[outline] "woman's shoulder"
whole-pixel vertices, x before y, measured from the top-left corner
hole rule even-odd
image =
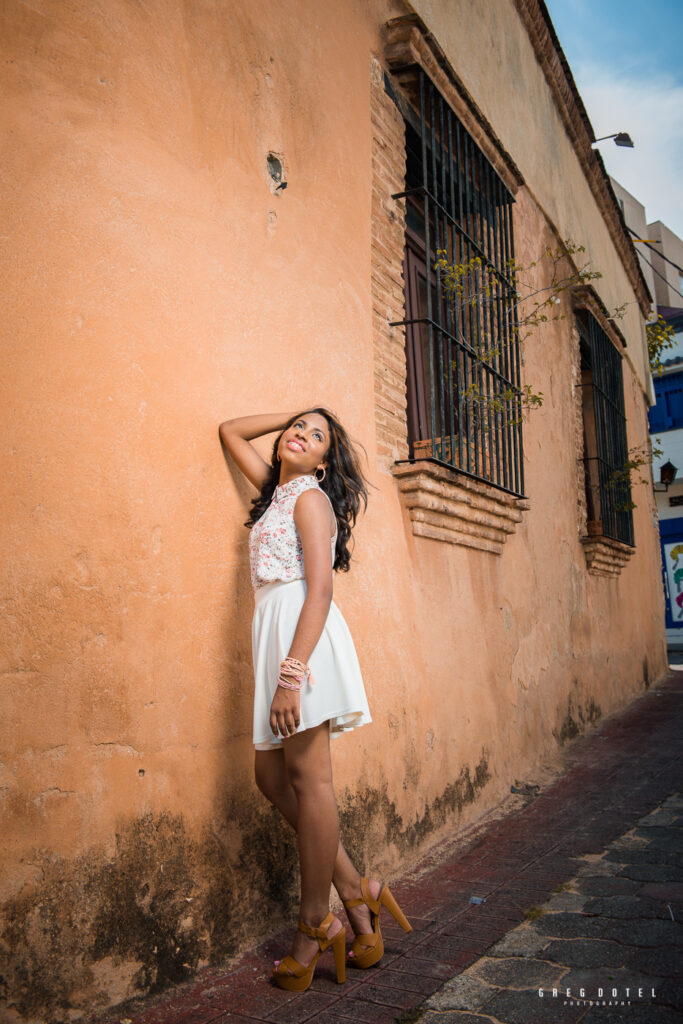
[[[334,529],[336,534],[336,517],[331,500],[324,490],[319,486],[319,482],[313,477],[306,477],[311,482],[301,487],[297,494],[294,507],[294,513],[296,517],[298,507],[302,511],[318,504],[320,508],[327,507],[334,523]],[[302,495],[311,492],[317,492],[322,495],[324,500],[316,497],[312,498],[305,498],[303,502],[299,500]]]
[[[300,504],[299,500],[303,495],[312,492],[316,492],[324,496],[325,504],[331,504],[329,497],[323,490],[315,479],[311,477],[306,477],[307,483],[302,483],[297,489],[295,496],[295,507]],[[323,503],[319,498],[311,498],[305,497],[303,505],[310,505],[319,502],[322,508]]]

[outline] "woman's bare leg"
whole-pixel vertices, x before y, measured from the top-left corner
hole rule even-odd
[[[267,751],[255,750],[255,778],[258,787],[266,797],[281,813],[294,830],[298,830],[298,803],[296,793],[290,781],[283,748],[279,747]],[[361,897],[360,881],[361,877],[350,858],[341,841],[339,841],[335,859],[332,881],[341,899],[346,900]],[[364,904],[347,912],[354,934],[368,934],[371,929],[371,919],[369,910]],[[380,883],[372,880],[370,886],[373,896],[379,897]]]
[[[255,750],[255,775],[257,786],[270,802],[280,811],[287,822],[297,832],[298,810],[296,794],[289,780],[282,747],[267,751]],[[360,894],[360,876],[340,840],[338,845],[333,874],[333,883],[342,899],[350,899]]]
[[[283,747],[287,776],[297,799],[297,830],[301,884],[300,918],[310,926],[317,927],[329,913],[329,898],[339,840],[338,812],[332,782],[332,771],[329,746],[329,726],[326,722],[319,726],[307,729],[284,740]],[[309,963],[318,948],[318,941],[297,931],[292,946],[292,956],[303,964]],[[330,927],[329,938],[341,929],[341,922],[336,921]]]

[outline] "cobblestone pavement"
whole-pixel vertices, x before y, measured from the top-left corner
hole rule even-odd
[[[213,969],[154,1002],[130,1004],[99,1020],[101,1024],[241,1024],[314,1022],[318,1024],[389,1024],[419,1021],[429,1024],[556,1024],[617,1024],[666,1024],[683,1021],[683,797],[683,671],[674,671],[662,682],[566,746],[563,775],[480,833],[466,848],[437,862],[438,852],[416,872],[392,882],[392,889],[414,926],[406,936],[387,914],[382,918],[386,952],[381,964],[367,971],[349,971],[346,985],[335,985],[331,954],[322,958],[310,991],[298,994],[283,992],[268,982],[269,965],[286,947],[292,933],[277,936],[227,970]]]
[[[609,1021],[680,1022],[683,1017],[683,798],[680,792],[669,797],[599,854],[586,854],[577,874],[539,907],[539,916],[517,926],[464,971],[450,979],[426,1003],[427,1012],[416,1018],[424,1024],[488,1024],[492,1021],[508,1024],[563,1021],[602,1022]]]

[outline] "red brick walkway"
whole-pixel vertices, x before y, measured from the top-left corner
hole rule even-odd
[[[126,1021],[136,1024],[243,1024],[315,1021],[320,1024],[392,1024],[481,956],[525,919],[525,910],[549,899],[556,888],[577,874],[582,856],[602,853],[606,847],[683,785],[683,672],[672,672],[667,679],[572,743],[566,753],[567,770],[557,781],[510,815],[496,822],[465,850],[414,878],[392,882],[392,888],[415,930],[406,936],[385,912],[382,917],[386,954],[378,967],[365,971],[349,971],[346,985],[336,986],[331,953],[322,958],[311,990],[300,994],[282,992],[267,980],[272,959],[283,954],[291,935],[277,936],[228,971],[208,970],[188,985],[141,1008],[140,1003],[100,1019],[101,1024]],[[441,1020],[483,1021],[492,1019],[457,1012],[442,1014]],[[486,902],[474,906],[469,901],[471,896],[486,897]],[[551,1021],[545,1006],[543,1020]]]

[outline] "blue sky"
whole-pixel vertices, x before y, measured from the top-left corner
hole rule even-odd
[[[601,143],[599,147],[608,172],[645,205],[648,222],[660,220],[683,238],[683,1],[675,0],[546,0],[547,7],[597,137],[626,130],[634,140],[634,150],[616,147],[611,139]]]

